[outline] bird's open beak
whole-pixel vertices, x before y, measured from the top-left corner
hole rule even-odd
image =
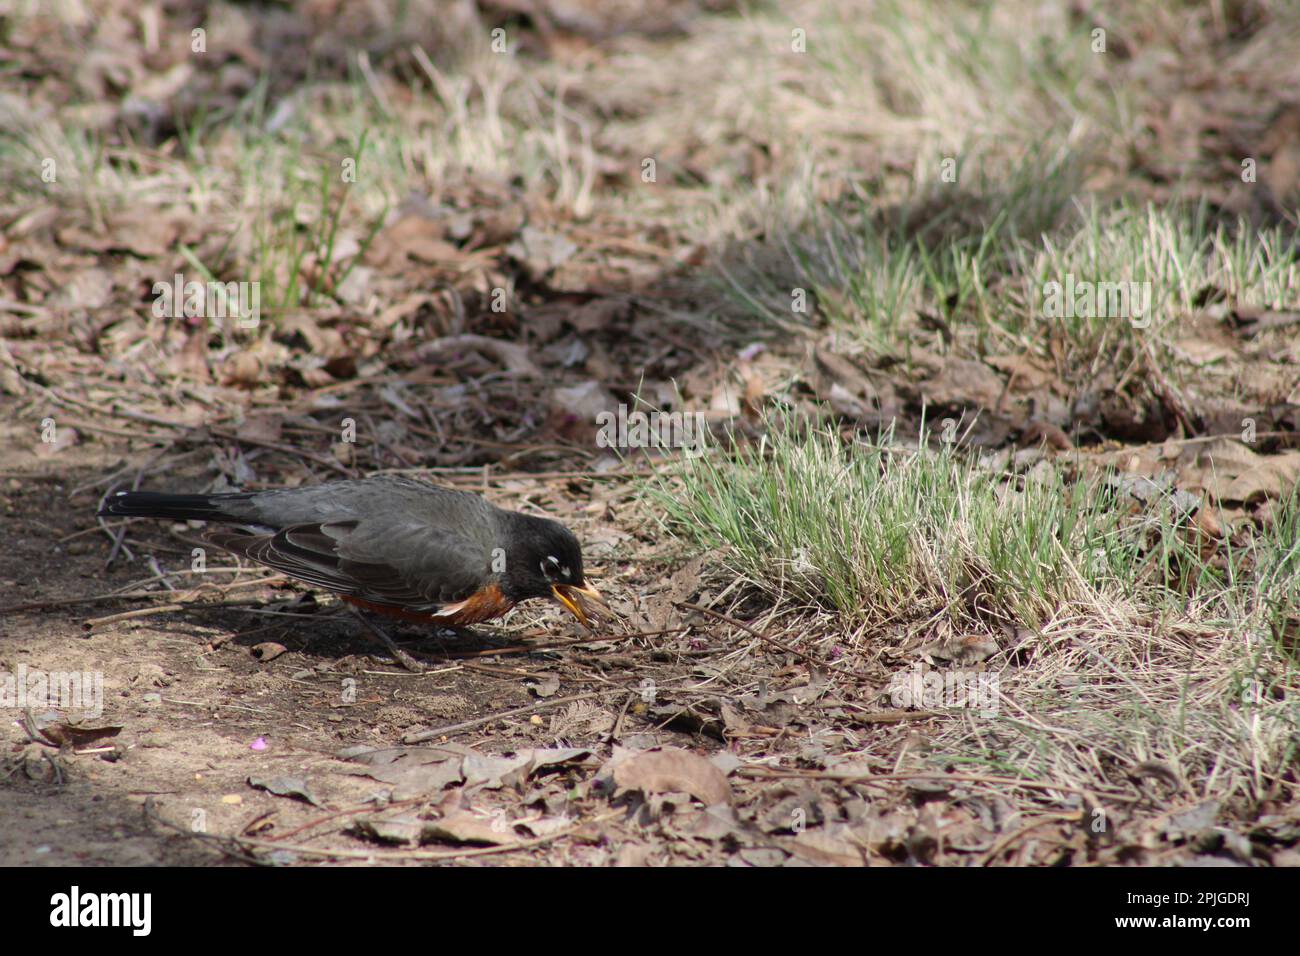
[[[602,596],[591,585],[581,586],[558,584],[552,586],[552,592],[557,601],[561,604],[585,626],[589,626],[587,611],[587,602],[589,601],[602,608],[608,607]]]

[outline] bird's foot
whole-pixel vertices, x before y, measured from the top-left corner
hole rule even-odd
[[[406,669],[414,673],[422,673],[427,670],[427,666],[400,648],[390,636],[377,625],[353,608],[353,611],[371,633],[380,640],[398,662]]]

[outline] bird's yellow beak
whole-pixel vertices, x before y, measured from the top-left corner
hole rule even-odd
[[[602,608],[608,606],[599,592],[589,585],[581,586],[558,584],[552,586],[552,592],[556,600],[578,619],[585,626],[590,626],[588,620],[586,602],[590,601]]]

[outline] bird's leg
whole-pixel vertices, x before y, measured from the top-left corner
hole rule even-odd
[[[349,605],[350,609],[362,622],[385,646],[399,663],[408,670],[415,673],[421,673],[426,670],[426,666],[398,647],[391,637],[377,625],[364,616],[358,609]]]

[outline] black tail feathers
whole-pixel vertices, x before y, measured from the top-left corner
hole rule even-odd
[[[118,493],[104,500],[99,516],[166,518],[180,520],[234,521],[241,520],[223,508],[224,502],[233,499],[243,499],[244,495],[218,495],[176,494],[136,491]]]

